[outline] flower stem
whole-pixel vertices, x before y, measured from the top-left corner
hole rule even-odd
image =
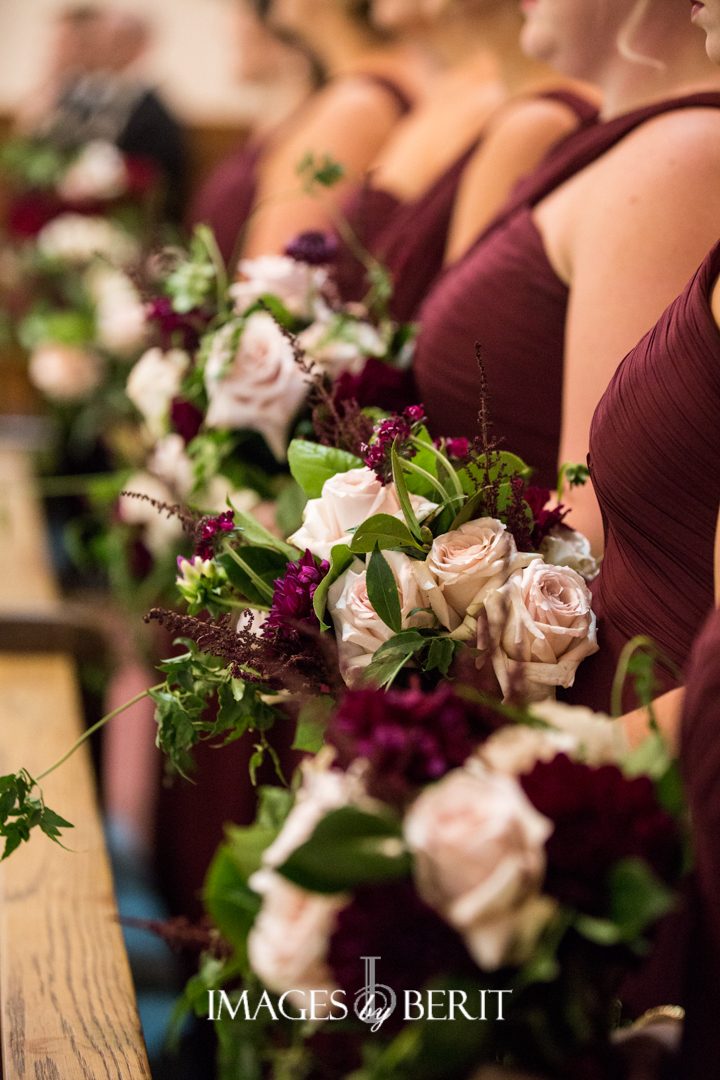
[[[425,449],[430,450],[441,463],[448,473],[457,494],[461,495],[465,494],[456,471],[446,456],[431,443],[424,442],[415,436],[411,436],[410,442],[419,449]]]
[[[88,729],[59,760],[34,779],[39,782],[65,762],[83,743],[110,720],[150,694],[152,691],[160,689],[166,682],[162,682],[142,692],[127,702],[103,717]]]
[[[465,497],[462,491],[453,496],[448,496],[448,493],[441,483],[427,471],[411,462],[406,459],[401,459],[401,464],[402,468],[413,472],[427,480],[439,493],[443,504],[449,504],[454,502],[461,497]]]
[[[248,576],[263,597],[272,601],[273,597],[273,590],[237,553],[227,542],[223,546],[223,551],[229,555],[241,568]]]

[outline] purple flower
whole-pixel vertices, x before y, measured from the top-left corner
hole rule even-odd
[[[389,483],[392,478],[391,447],[397,438],[397,454],[406,458],[412,458],[416,453],[416,449],[408,443],[414,429],[424,421],[424,409],[422,405],[413,405],[407,407],[402,414],[395,414],[375,426],[374,433],[370,443],[362,445],[361,450],[365,464],[374,471],[383,485]]]
[[[337,240],[333,235],[324,233],[320,231],[306,231],[295,237],[285,248],[285,254],[294,260],[316,266],[324,265],[333,262],[337,255],[339,246]]]
[[[336,382],[335,399],[336,404],[354,399],[361,408],[374,406],[389,412],[400,412],[409,404],[417,399],[411,371],[403,371],[373,356],[366,359],[362,372],[356,376],[344,371]]]
[[[316,588],[329,571],[329,562],[323,559],[319,567],[312,553],[307,549],[299,560],[288,564],[285,577],[274,580],[274,592],[271,609],[263,628],[263,637],[297,636],[297,624],[301,623],[314,627],[320,626],[313,608],[313,600]]]
[[[551,494],[550,489],[529,486],[524,489],[523,497],[530,507],[534,520],[534,525],[531,538],[533,546],[536,550],[544,538],[556,524],[560,524],[569,511],[563,509],[563,504],[559,504],[552,510],[543,509]]]
[[[173,428],[183,439],[186,445],[196,437],[200,429],[203,419],[203,413],[195,405],[183,398],[173,398],[170,411],[171,420]]]
[[[464,458],[469,453],[469,441],[465,438],[449,438],[445,440],[445,450],[448,456],[456,458]]]
[[[212,559],[214,554],[214,542],[218,534],[232,531],[234,527],[234,512],[229,510],[215,517],[209,516],[201,519],[195,532],[196,544],[194,555],[204,559]]]
[[[370,762],[366,778],[369,792],[374,796],[396,805],[405,803],[420,786],[440,778],[453,768],[461,766],[477,745],[501,724],[502,720],[487,710],[456,695],[450,686],[444,684],[431,694],[418,689],[381,691],[371,689],[346,691],[329,725],[326,738],[338,750],[338,764],[345,769],[357,758],[365,758]]]
[[[205,330],[208,320],[208,315],[197,308],[185,314],[181,315],[174,310],[170,298],[165,296],[159,296],[147,304],[146,315],[148,321],[156,324],[159,335],[161,347],[165,350],[179,346],[189,351],[196,349],[201,335]]]

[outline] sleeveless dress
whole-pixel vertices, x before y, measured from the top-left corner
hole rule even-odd
[[[597,408],[591,425],[589,467],[604,521],[605,553],[600,572],[591,587],[598,621],[599,653],[580,664],[574,686],[563,695],[570,701],[608,710],[613,677],[621,650],[629,639],[641,633],[650,636],[678,669],[685,665],[693,642],[714,602],[713,564],[715,531],[720,501],[720,334],[710,306],[713,285],[720,272],[720,243],[713,248],[687,287],[652,329],[621,363]],[[636,703],[632,687],[626,684],[624,709],[633,709]],[[663,690],[678,684],[670,670],[663,675]]]
[[[494,436],[504,439],[504,446],[534,467],[533,484],[553,488],[556,482],[560,434],[565,328],[569,291],[552,268],[533,217],[533,208],[562,184],[602,156],[643,123],[668,111],[699,106],[720,107],[720,93],[703,93],[660,102],[567,136],[528,178],[521,182],[505,208],[461,259],[446,270],[428,296],[420,312],[422,328],[417,344],[414,365],[419,400],[425,404],[432,435],[475,437],[478,433],[477,418],[481,385],[474,352],[475,342],[480,343],[487,376]]]
[[[264,139],[250,138],[246,144],[221,162],[206,180],[193,200],[188,216],[188,223],[191,227],[200,223],[208,224],[213,230],[225,262],[229,265],[233,257],[240,232],[248,220],[255,202],[260,164],[272,141],[272,136]],[[364,72],[360,77],[386,91],[394,101],[399,119],[412,109],[412,102],[406,93],[393,81],[383,76]]]
[[[416,317],[423,300],[442,269],[457,191],[466,166],[483,141],[478,135],[418,199],[403,202],[390,192],[372,185],[372,178],[350,197],[344,208],[345,215],[364,247],[383,262],[393,278],[394,290],[389,306],[392,317],[401,322],[409,321]],[[346,251],[339,273],[340,292],[344,300],[361,300],[367,291],[364,267]],[[559,90],[536,94],[537,98],[560,102],[576,114],[581,129],[597,120],[597,109],[590,102],[568,91]]]
[[[717,1011],[720,1000],[720,831],[720,645],[720,610],[711,614],[693,648],[687,671],[687,686],[683,714],[680,757],[687,797],[693,821],[693,841],[695,861],[691,915],[691,933],[687,968],[686,1011],[684,1036],[679,1074],[698,1080],[716,1080],[720,1058],[720,1027],[717,1022]]]

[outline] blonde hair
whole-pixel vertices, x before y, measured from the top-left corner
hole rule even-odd
[[[618,36],[617,45],[620,54],[625,58],[636,63],[651,67],[660,71],[665,70],[666,66],[662,61],[638,52],[632,47],[632,39],[647,12],[651,0],[637,0],[635,5]]]

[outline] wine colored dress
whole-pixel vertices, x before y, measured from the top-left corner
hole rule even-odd
[[[236,252],[239,234],[247,222],[254,205],[257,191],[258,172],[263,156],[272,141],[271,137],[263,140],[251,138],[244,147],[221,162],[206,181],[193,201],[188,218],[190,226],[200,223],[209,224],[213,230],[221,252],[228,266]],[[406,93],[393,81],[383,76],[365,72],[361,77],[386,91],[394,101],[399,119],[411,110],[412,102]]]
[[[699,106],[720,107],[719,93],[703,93],[657,103],[577,132],[564,139],[529,177],[520,183],[505,208],[461,260],[449,267],[431,290],[420,312],[422,327],[417,344],[414,365],[419,400],[425,404],[432,435],[475,437],[478,433],[477,417],[480,400],[480,379],[475,357],[475,343],[479,341],[489,386],[494,436],[504,439],[503,445],[535,468],[533,482],[543,487],[555,487],[560,436],[565,328],[569,291],[549,262],[540,233],[533,219],[533,209],[557,188],[598,159],[646,121],[669,111]]]
[[[579,665],[574,687],[565,696],[572,701],[607,711],[616,664],[625,642],[639,634],[650,636],[678,669],[685,667],[693,642],[714,602],[713,564],[715,531],[720,501],[720,335],[710,305],[713,285],[720,272],[720,243],[714,247],[682,294],[672,303],[655,326],[621,363],[597,408],[591,425],[589,462],[593,484],[603,514],[606,550],[599,575],[592,584],[593,606],[598,616],[599,652]],[[626,685],[623,707],[631,710],[636,703],[632,686]],[[663,674],[663,690],[678,684],[670,669]]]
[[[393,317],[401,323],[415,318],[426,295],[442,269],[456,195],[465,168],[483,140],[479,135],[468,146],[419,198],[404,203],[387,190],[372,187],[371,180],[351,197],[345,208],[346,216],[363,246],[381,261],[391,273],[395,289],[389,305]],[[557,90],[536,95],[539,99],[553,100],[565,105],[577,116],[579,127],[583,128],[596,121],[598,113],[594,105],[572,92]],[[364,267],[356,260],[346,255],[341,272],[340,290],[344,299],[361,300],[367,291]]]
[[[717,1021],[720,996],[720,611],[715,610],[710,616],[694,645],[687,669],[687,688],[684,704],[680,756],[687,798],[693,822],[693,841],[695,861],[690,945],[687,968],[686,1011],[684,1038],[679,1075],[697,1080],[716,1080],[720,1058],[720,1026]]]

